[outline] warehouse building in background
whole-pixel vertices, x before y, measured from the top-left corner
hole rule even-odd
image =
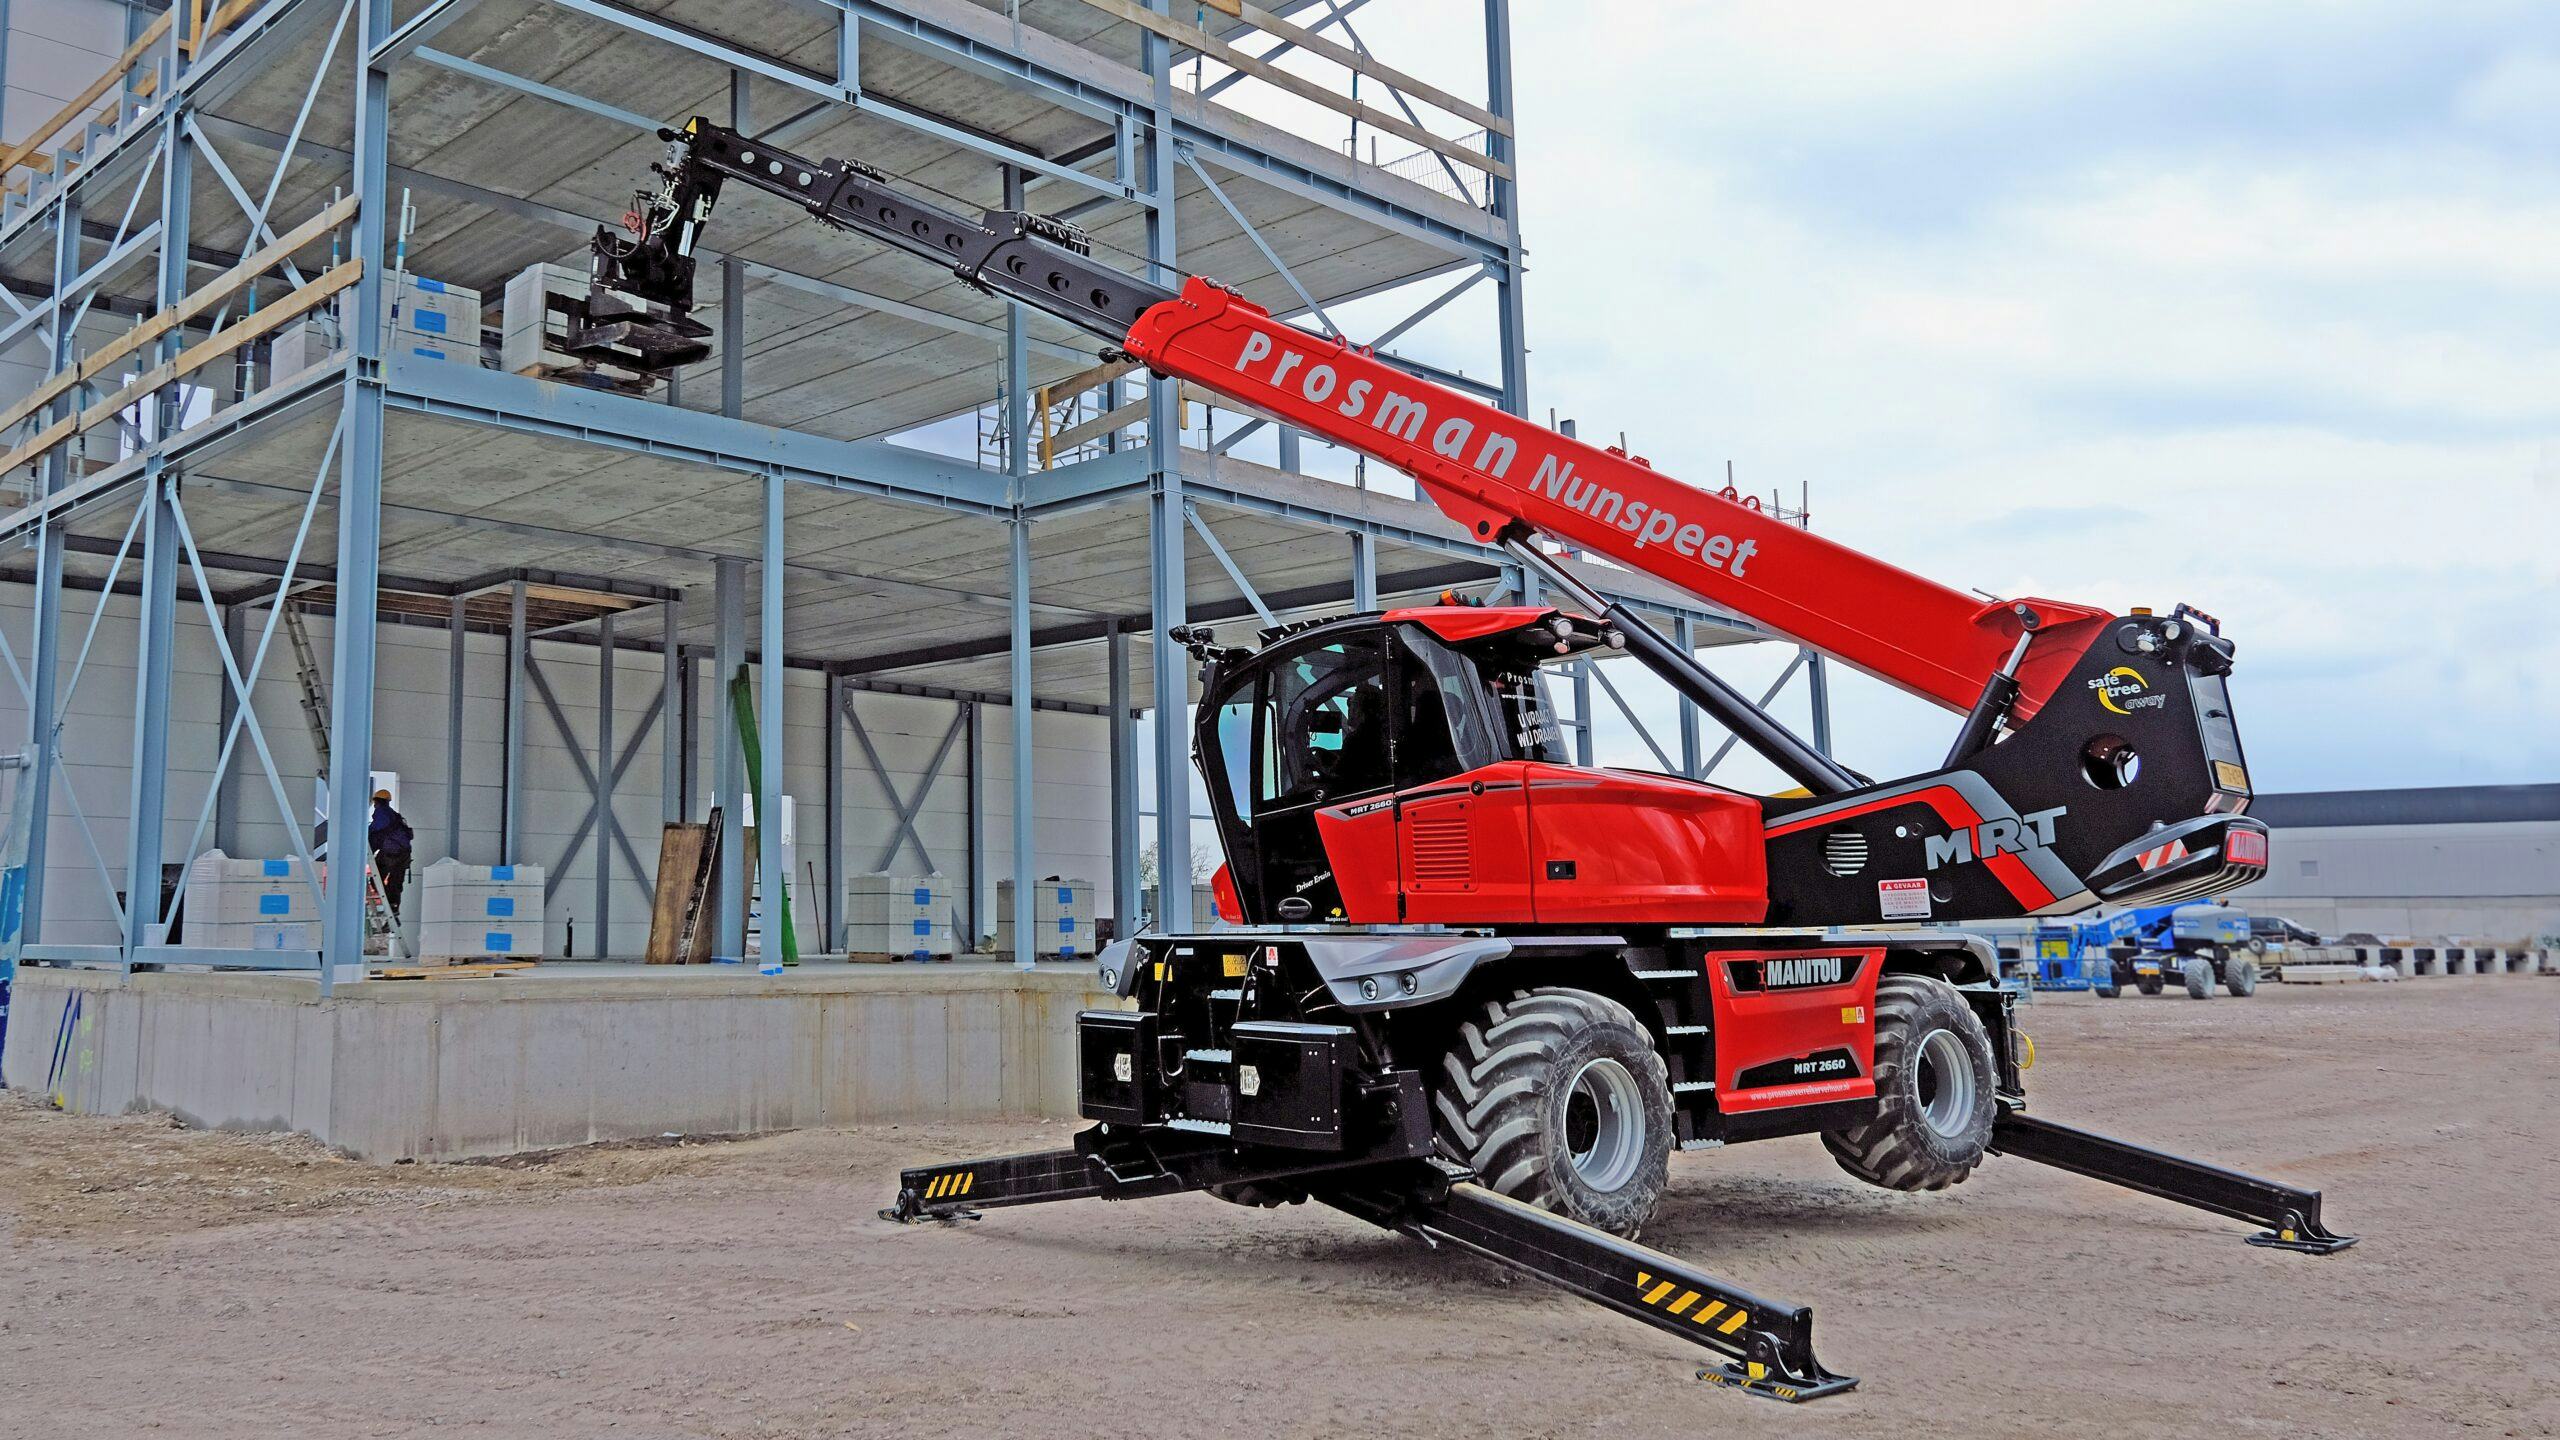
[[[2249,811],[2272,826],[2271,862],[2266,878],[2233,894],[2231,903],[2258,913],[2280,914],[2329,936],[2364,931],[2383,938],[2434,937],[2488,941],[2533,941],[2560,934],[2560,784],[2302,792],[2259,796]]]

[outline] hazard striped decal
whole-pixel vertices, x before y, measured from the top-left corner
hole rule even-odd
[[[936,1177],[926,1186],[923,1197],[927,1200],[950,1199],[967,1195],[974,1187],[974,1170],[948,1172]]]
[[[2141,852],[2137,859],[2140,868],[2146,872],[2171,862],[2186,858],[2189,853],[2182,840],[2174,840],[2165,845]]]
[[[1676,1281],[1660,1280],[1646,1272],[1639,1272],[1635,1282],[1640,1302],[1646,1306],[1664,1309],[1667,1314],[1683,1317],[1692,1323],[1711,1326],[1718,1333],[1730,1335],[1749,1322],[1747,1310],[1731,1309],[1723,1301],[1707,1300],[1701,1305],[1702,1293],[1694,1289],[1684,1289]],[[1679,1292],[1667,1307],[1661,1303],[1675,1292]]]

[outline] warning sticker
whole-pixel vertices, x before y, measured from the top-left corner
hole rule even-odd
[[[1931,904],[1926,879],[1884,879],[1877,882],[1881,919],[1926,919],[1930,916]]]

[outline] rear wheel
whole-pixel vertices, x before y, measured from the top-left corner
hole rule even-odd
[[[2187,992],[2192,999],[2209,999],[2216,983],[2213,961],[2201,956],[2190,956],[2181,963],[2181,976]]]
[[[1824,1132],[1823,1142],[1846,1172],[1879,1187],[1907,1191],[1942,1190],[1965,1179],[1980,1161],[1988,1143],[1996,1113],[1996,1070],[1988,1032],[1961,994],[1941,979],[1889,974],[1878,981],[1875,1005],[1875,1077],[1878,1100],[1875,1118],[1863,1124]]]
[[[2162,976],[2156,973],[2144,975],[2138,975],[2136,979],[2136,987],[2143,996],[2156,996],[2162,993],[2164,988],[2164,981]]]
[[[2223,983],[2229,994],[2238,997],[2245,997],[2253,994],[2258,985],[2259,973],[2255,959],[2248,955],[2235,955],[2225,961],[2222,971]]]
[[[1580,990],[1542,987],[1488,1002],[1477,1016],[1461,1025],[1434,1094],[1435,1132],[1442,1152],[1470,1166],[1490,1189],[1617,1234],[1633,1237],[1654,1210],[1666,1180],[1673,1128],[1667,1071],[1648,1034],[1630,1011],[1612,999]]]

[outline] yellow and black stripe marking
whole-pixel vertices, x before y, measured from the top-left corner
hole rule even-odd
[[[1718,1333],[1730,1335],[1748,1323],[1750,1314],[1745,1310],[1728,1307],[1725,1302],[1705,1298],[1699,1290],[1683,1288],[1677,1281],[1659,1280],[1647,1272],[1639,1272],[1635,1284],[1642,1304],[1664,1309],[1666,1313],[1702,1325],[1711,1324]],[[1677,1294],[1666,1307],[1662,1302]]]
[[[974,1187],[975,1170],[945,1172],[927,1183],[922,1197],[928,1201],[949,1200],[967,1196]]]

